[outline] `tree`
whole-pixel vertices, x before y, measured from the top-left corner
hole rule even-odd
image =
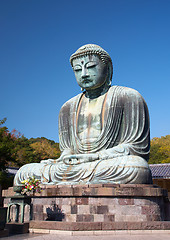
[[[8,186],[12,184],[12,179],[8,174],[6,170],[8,166],[16,167],[20,167],[25,164],[30,163],[40,162],[40,160],[51,158],[55,159],[59,157],[60,155],[59,144],[52,140],[47,139],[43,137],[41,138],[34,138],[28,139],[15,129],[13,129],[10,133],[6,126],[1,126],[6,122],[6,118],[0,120],[0,184],[1,184],[3,188],[7,188]]]
[[[151,140],[151,144],[150,155],[149,164],[168,163],[170,163],[170,135],[165,135],[167,136],[163,136],[160,138],[154,138]]]
[[[34,153],[34,149],[31,146],[29,141],[26,137],[22,136],[17,138],[16,138],[14,143],[14,147],[12,153],[12,155],[15,160],[15,164],[14,164],[16,167],[20,167],[25,164],[33,162],[38,162],[37,157]]]
[[[35,150],[33,151],[35,155],[36,155],[39,160],[42,160],[50,158],[55,159],[59,157],[60,156],[60,152],[58,148],[58,145],[53,141],[55,143],[51,144],[51,140],[48,140],[44,138],[40,139],[37,140],[39,141],[36,141],[29,145]]]
[[[6,166],[8,163],[9,162],[14,161],[14,159],[12,155],[13,144],[14,142],[12,137],[11,136],[10,132],[9,132],[7,127],[3,126],[5,127],[1,126],[6,122],[6,118],[2,119],[4,120],[0,120],[0,171],[3,170],[5,170]]]
[[[2,125],[6,122],[6,118],[0,120],[0,184],[2,187],[2,189],[6,188],[12,185],[13,179],[13,177],[9,177],[7,172],[6,170],[6,166],[7,166],[9,162],[13,162],[14,160],[13,156],[12,155],[12,151],[14,142],[13,137],[12,137],[10,132],[9,132],[7,127],[3,126]]]

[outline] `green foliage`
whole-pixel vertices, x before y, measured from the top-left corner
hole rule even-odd
[[[6,122],[7,118],[3,118],[5,119],[0,120],[0,126],[4,124]]]
[[[13,177],[10,177],[6,171],[5,170],[8,166],[13,167],[20,167],[25,164],[29,163],[40,162],[40,160],[51,158],[56,159],[60,156],[59,144],[52,140],[47,139],[43,137],[41,138],[34,138],[28,139],[22,135],[16,130],[15,129],[10,132],[9,131],[7,127],[2,125],[6,123],[6,118],[5,118],[1,120],[0,121],[0,185],[1,183],[3,189],[13,185]]]
[[[149,164],[169,163],[170,163],[170,135],[165,135],[167,136],[163,136],[160,138],[153,138],[151,141],[151,146],[150,153]]]
[[[15,160],[15,163],[12,164],[12,166],[19,167],[27,163],[36,162],[36,156],[33,152],[33,148],[31,147],[28,139],[23,136],[20,137],[15,139],[15,142],[12,155]]]
[[[52,140],[43,137],[39,138],[34,138],[28,139],[22,135],[16,130],[15,129],[10,132],[9,132],[7,127],[3,127],[2,125],[6,122],[6,118],[0,120],[0,170],[4,170],[5,168],[9,166],[14,167],[20,167],[25,164],[29,163],[40,162],[40,160],[42,160],[50,158],[57,159],[60,155],[59,144]]]
[[[40,137],[36,138],[30,138],[29,140],[30,144],[33,143],[38,142],[42,142],[43,140],[47,140],[49,144],[50,143],[51,145],[55,145],[56,144],[55,141],[47,139],[48,138],[43,137],[39,138]]]
[[[33,153],[37,155],[37,157],[39,160],[43,160],[46,159],[51,158],[55,159],[59,157],[59,153],[58,149],[54,146],[54,144],[52,145],[47,139],[43,139],[43,140],[36,142],[32,143],[30,146],[34,149]]]
[[[0,171],[5,169],[5,168],[9,161],[14,161],[12,154],[13,145],[14,143],[13,139],[11,135],[11,133],[9,133],[8,128],[4,126],[5,127],[1,126],[5,123],[6,119],[5,117],[3,120],[0,120]]]

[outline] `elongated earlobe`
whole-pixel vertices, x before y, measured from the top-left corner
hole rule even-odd
[[[107,72],[108,70],[107,75],[107,81],[106,79],[107,86],[111,86],[112,78],[113,68],[111,63],[109,61],[108,65],[108,69]]]

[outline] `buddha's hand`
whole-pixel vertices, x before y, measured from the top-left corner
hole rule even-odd
[[[67,155],[63,157],[63,161],[65,164],[74,165],[86,162],[89,162],[94,161],[99,159],[99,157],[97,153],[93,153],[95,154],[79,154],[71,155]]]
[[[56,159],[52,159],[42,160],[41,161],[40,163],[45,164],[55,164],[61,160],[60,158]]]

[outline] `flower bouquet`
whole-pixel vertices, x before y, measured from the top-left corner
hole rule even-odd
[[[23,185],[21,193],[21,194],[25,195],[23,194],[32,193],[34,196],[34,193],[41,193],[42,189],[40,186],[40,182],[41,183],[39,179],[35,179],[34,177],[29,177],[29,179],[27,179],[21,182]]]

